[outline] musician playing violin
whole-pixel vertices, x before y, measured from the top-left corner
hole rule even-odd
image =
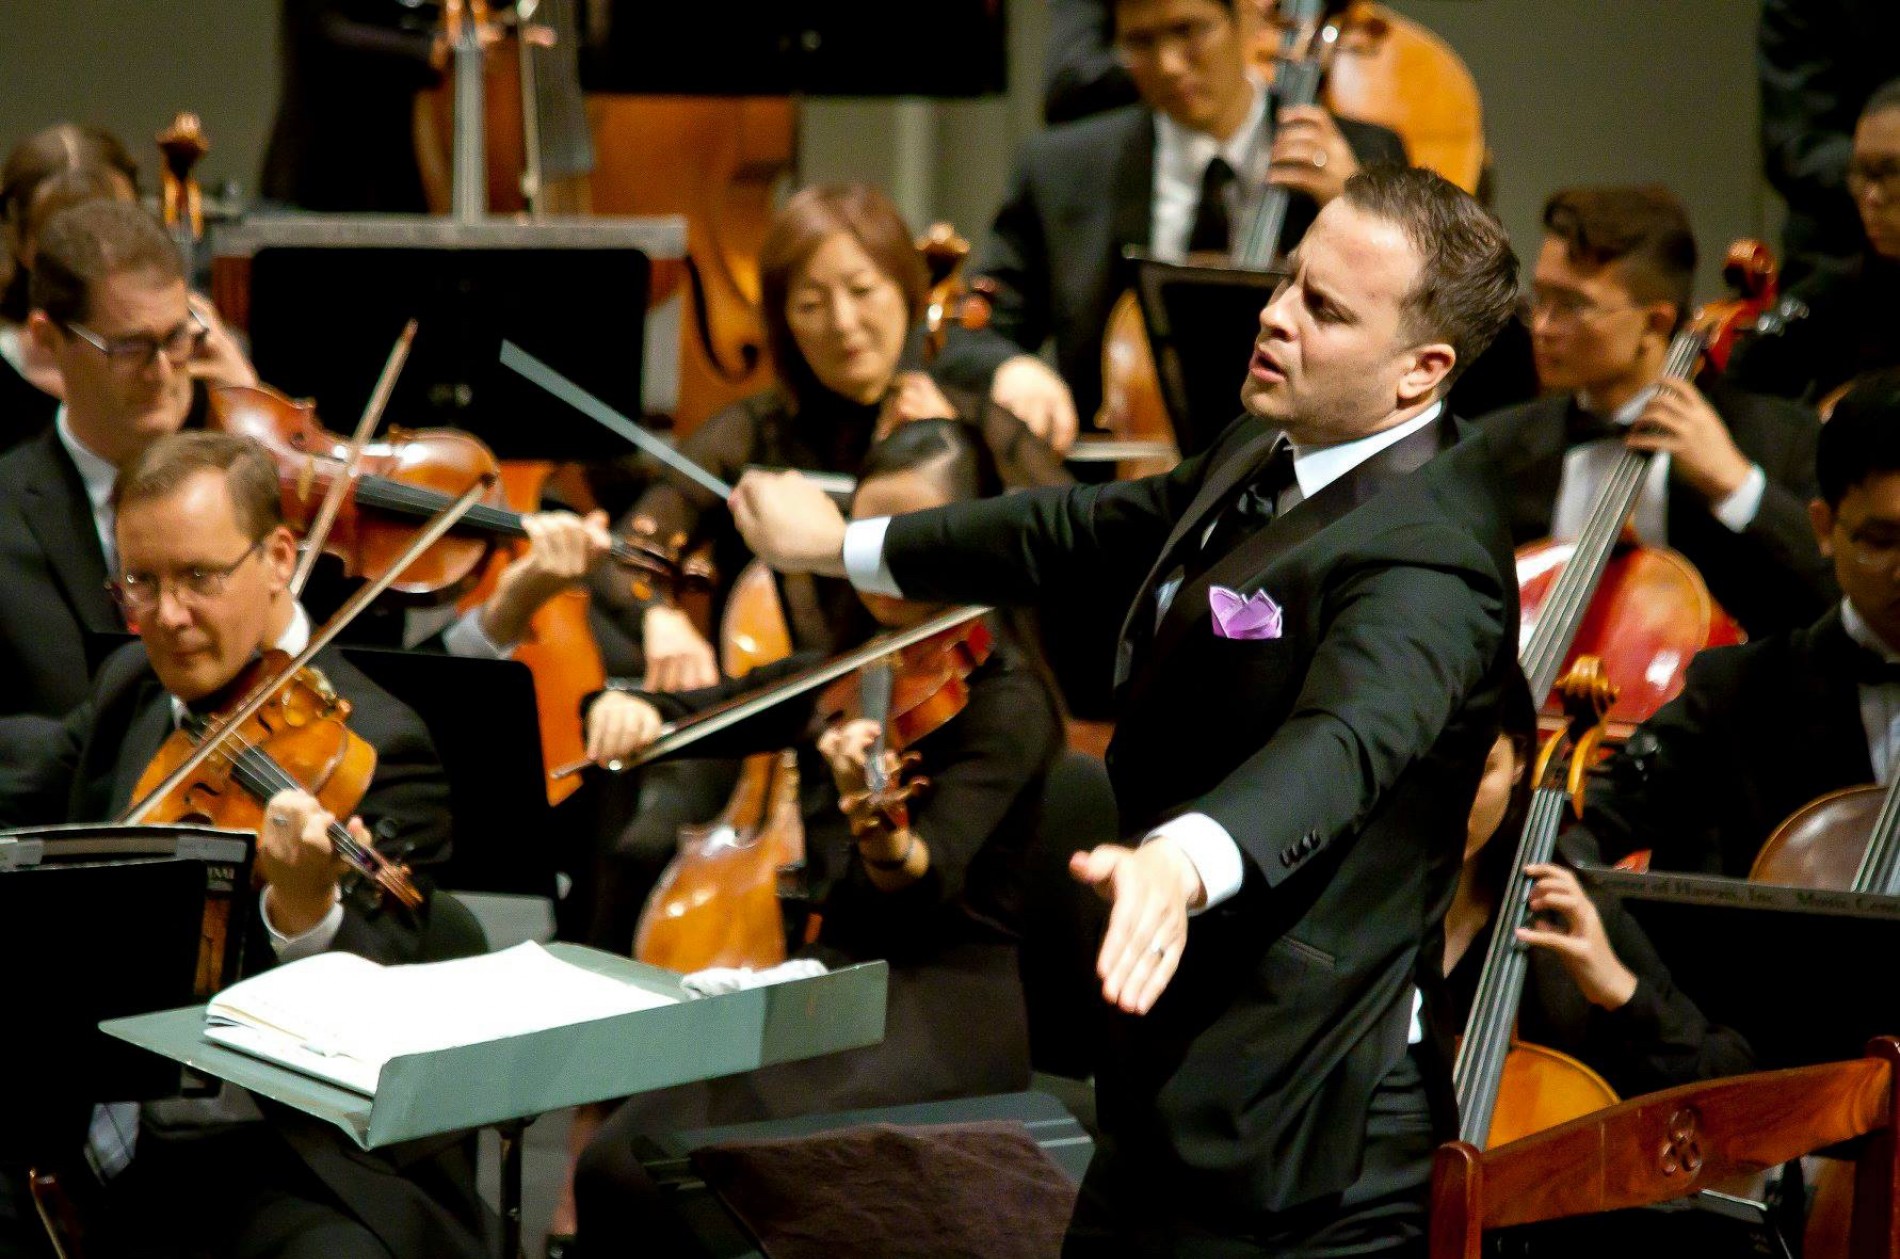
[[[1538,375],[1546,397],[1483,418],[1512,486],[1512,532],[1518,545],[1544,538],[1575,539],[1623,445],[1656,453],[1632,517],[1638,539],[1678,550],[1699,570],[1715,600],[1755,636],[1805,624],[1832,599],[1831,583],[1803,519],[1813,491],[1812,453],[1816,419],[1792,404],[1747,394],[1711,375],[1692,383],[1666,378],[1663,367],[1672,338],[1689,316],[1697,250],[1684,207],[1668,190],[1650,187],[1601,187],[1560,191],[1547,202],[1533,282],[1532,333]]]
[[[1858,213],[1862,236],[1860,252],[1841,269],[1823,268],[1789,289],[1777,307],[1759,320],[1755,331],[1738,339],[1728,372],[1743,387],[1818,402],[1858,374],[1900,364],[1900,78],[1870,97],[1854,130],[1845,186]]]
[[[1292,249],[1317,208],[1336,198],[1348,178],[1365,164],[1406,162],[1403,142],[1386,128],[1335,118],[1319,107],[1288,108],[1269,121],[1267,88],[1248,68],[1259,19],[1254,0],[1115,0],[1112,11],[1116,54],[1140,91],[1140,103],[1048,129],[1024,143],[1007,194],[971,269],[999,286],[991,326],[976,334],[953,333],[941,364],[945,378],[984,391],[1064,450],[1080,424],[1091,423],[1101,402],[1100,354],[1112,306],[1134,277],[1122,254],[1128,246],[1166,258],[1227,251],[1267,180],[1298,191],[1282,247]],[[1049,338],[1055,342],[1055,370],[1037,355]]]
[[[131,459],[114,492],[115,594],[140,635],[105,661],[84,702],[61,722],[29,715],[4,722],[5,759],[0,771],[0,820],[9,825],[111,820],[128,808],[136,781],[181,721],[227,700],[234,680],[266,649],[299,652],[311,636],[310,622],[287,588],[296,560],[295,539],[281,521],[276,464],[253,441],[217,433],[193,432],[159,438]],[[386,1253],[340,1193],[369,1195],[410,1215],[449,1253],[479,1252],[472,1182],[462,1183],[460,1203],[429,1203],[419,1186],[383,1163],[353,1161],[323,1124],[205,1136],[201,1128],[178,1138],[148,1122],[139,1131],[131,1170],[106,1186],[117,1228],[164,1232],[174,1220],[194,1245],[233,1246],[278,1194],[299,1201],[306,1227],[335,1231],[334,1254]],[[344,875],[325,830],[335,820],[303,791],[283,791],[269,800],[258,833],[259,933],[246,947],[247,966],[340,949],[392,964],[431,957],[434,901],[410,912]],[[349,724],[378,754],[372,784],[348,827],[354,838],[417,870],[446,859],[450,841],[448,782],[421,719],[331,650],[317,655],[315,665],[351,707]]]
[[[1535,924],[1517,929],[1517,938],[1531,949],[1526,985],[1518,1016],[1518,1038],[1580,1058],[1624,1097],[1753,1069],[1753,1052],[1736,1031],[1710,1023],[1688,995],[1679,990],[1641,927],[1611,898],[1588,891],[1565,860],[1531,867],[1530,909],[1541,917]],[[1499,732],[1472,804],[1459,883],[1445,921],[1445,1000],[1429,1003],[1435,1025],[1446,1042],[1461,1034],[1467,1022],[1517,842],[1529,811],[1539,727],[1528,687],[1520,677],[1507,693]]]
[[[1900,676],[1890,665],[1900,658],[1900,370],[1873,375],[1845,396],[1819,436],[1817,463],[1820,491],[1807,510],[1814,535],[1831,564],[1845,597],[1808,626],[1741,646],[1702,652],[1691,662],[1683,692],[1635,732],[1591,789],[1583,825],[1608,859],[1649,848],[1654,868],[1746,877],[1761,846],[1776,826],[1805,804],[1835,789],[1890,781],[1900,747]]]
[[[911,745],[931,786],[912,803],[908,827],[873,826],[854,835],[843,805],[865,788],[865,758],[875,727],[860,718],[814,732],[814,697],[793,699],[709,740],[724,756],[798,745],[819,956],[835,963],[883,958],[891,961],[889,1019],[882,1045],[634,1099],[608,1121],[581,1162],[578,1180],[581,1238],[589,1253],[633,1253],[645,1228],[621,1191],[636,1133],[1020,1089],[1028,1078],[1027,1031],[1016,961],[1024,853],[1039,820],[1045,771],[1061,750],[1061,730],[1050,691],[1017,647],[1000,633],[993,654],[968,677],[969,702],[955,717]],[[927,419],[900,427],[868,453],[853,508],[861,516],[921,508],[996,492],[988,452],[964,424]],[[588,710],[589,753],[604,761],[626,756],[652,740],[663,720],[676,720],[810,666],[818,654],[803,653],[708,690],[676,694],[607,691]],[[911,627],[942,611],[942,606],[865,594],[865,605],[883,627]],[[631,936],[631,918],[623,918],[621,949]]]

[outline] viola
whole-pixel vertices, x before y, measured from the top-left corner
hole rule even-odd
[[[392,428],[384,439],[364,445],[356,474],[346,485],[333,526],[323,541],[324,549],[342,560],[346,574],[372,579],[385,572],[415,534],[416,524],[441,510],[469,487],[487,482],[486,499],[463,516],[456,529],[402,571],[390,588],[416,599],[455,597],[474,583],[497,542],[525,539],[521,513],[504,506],[497,459],[481,442],[461,430]],[[321,426],[312,403],[292,400],[265,386],[215,386],[208,391],[210,427],[255,438],[277,462],[286,522],[301,533],[313,522],[329,489],[345,465],[349,442]],[[680,561],[677,544],[638,534],[614,541],[611,558],[632,571],[640,596],[695,586],[707,578],[704,565]]]
[[[335,818],[347,818],[357,809],[370,784],[376,765],[375,749],[346,725],[351,708],[319,670],[307,666],[290,674],[258,711],[230,731],[225,747],[150,804],[143,820],[155,823],[198,823],[254,833],[261,828],[265,806],[279,791],[306,790]],[[290,657],[271,650],[249,665],[226,690],[227,703],[211,714],[192,714],[166,740],[138,780],[133,797],[145,800],[191,755],[237,699],[242,699],[284,668]],[[337,856],[387,896],[414,910],[424,900],[405,867],[391,862],[374,848],[358,843],[343,823],[334,820],[326,830]]]
[[[1620,453],[1575,542],[1543,541],[1520,548],[1516,556],[1521,605],[1521,656],[1534,698],[1542,705],[1561,671],[1582,654],[1599,658],[1619,692],[1610,718],[1622,732],[1645,720],[1681,690],[1689,660],[1704,647],[1739,643],[1745,636],[1731,617],[1716,604],[1695,568],[1675,550],[1632,542],[1626,529],[1650,467],[1650,453],[1625,449]],[[1760,269],[1751,260],[1734,275],[1743,287],[1734,301],[1707,305],[1672,341],[1662,372],[1668,378],[1692,380],[1712,345],[1728,340],[1772,289],[1772,271],[1765,286]],[[1756,260],[1767,247],[1742,241],[1730,250],[1730,259]]]
[[[1614,699],[1614,687],[1594,658],[1580,659],[1561,684],[1569,725],[1546,740],[1533,771],[1536,790],[1495,916],[1491,940],[1452,1074],[1460,1114],[1460,1137],[1483,1150],[1618,1103],[1616,1093],[1590,1067],[1559,1051],[1517,1041],[1515,1027],[1528,967],[1527,951],[1514,936],[1528,905],[1531,883],[1524,867],[1550,861],[1565,817],[1582,812],[1585,774],[1595,758]]]

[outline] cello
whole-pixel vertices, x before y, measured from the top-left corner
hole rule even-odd
[[[1617,1095],[1597,1073],[1568,1054],[1515,1040],[1515,1027],[1528,967],[1527,950],[1514,935],[1525,914],[1532,886],[1524,867],[1551,861],[1566,816],[1582,814],[1586,773],[1594,760],[1615,697],[1614,687],[1593,657],[1578,659],[1559,686],[1567,714],[1566,728],[1547,738],[1534,766],[1532,804],[1495,913],[1493,931],[1452,1075],[1460,1117],[1460,1138],[1484,1150],[1618,1103]]]
[[[1625,528],[1644,486],[1652,455],[1624,448],[1619,454],[1575,542],[1538,541],[1517,550],[1517,571],[1521,602],[1520,643],[1533,696],[1542,705],[1560,671],[1579,655],[1597,656],[1619,692],[1609,717],[1620,734],[1650,717],[1680,691],[1690,658],[1702,648],[1743,642],[1741,628],[1714,602],[1696,569],[1675,550],[1630,542]],[[1737,329],[1762,309],[1763,294],[1772,292],[1773,269],[1759,266],[1767,247],[1747,240],[1731,248],[1729,274],[1743,286],[1736,300],[1706,305],[1671,341],[1662,375],[1691,380],[1712,346],[1728,344]]]

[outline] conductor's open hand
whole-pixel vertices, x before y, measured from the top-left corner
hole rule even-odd
[[[268,802],[258,834],[257,868],[268,888],[267,906],[272,924],[284,935],[298,935],[318,924],[330,911],[345,866],[334,850],[327,829],[337,820],[314,797],[299,789],[277,792]],[[348,825],[351,834],[363,847],[372,847],[372,839],[360,820],[352,817]]]
[[[844,576],[842,553],[846,524],[837,506],[821,488],[797,471],[751,471],[742,478],[728,501],[733,518],[750,550],[777,572],[808,572],[834,576]]]
[[[1097,964],[1105,999],[1129,1014],[1146,1014],[1164,990],[1178,967],[1186,941],[1188,910],[1201,902],[1205,895],[1198,872],[1182,850],[1167,839],[1157,839],[1135,848],[1107,844],[1071,857],[1070,874],[1079,881],[1090,885],[1113,906]]]

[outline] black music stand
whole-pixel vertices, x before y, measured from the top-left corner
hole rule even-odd
[[[179,1067],[99,1034],[100,1021],[202,1001],[234,976],[255,901],[250,879],[254,839],[250,835],[196,826],[125,826],[109,824],[47,827],[0,832],[0,954],[10,961],[5,1003],[12,1032],[0,1041],[0,1164],[78,1149],[92,1102],[104,1100],[140,1100],[175,1095],[182,1085]]]
[[[1900,897],[1787,888],[1713,876],[1629,873],[1591,868],[1584,875],[1592,885],[1613,893],[1648,935],[1675,982],[1712,1021],[1735,1029],[1748,1039],[1763,1070],[1857,1058],[1873,1036],[1900,1034],[1900,997],[1885,979],[1887,960],[1900,954]]]
[[[428,728],[449,779],[454,830],[450,861],[433,873],[438,883],[450,889],[556,897],[555,874],[558,856],[551,831],[533,678],[527,666],[515,661],[458,658],[438,653],[346,646],[344,658],[416,712]]]

